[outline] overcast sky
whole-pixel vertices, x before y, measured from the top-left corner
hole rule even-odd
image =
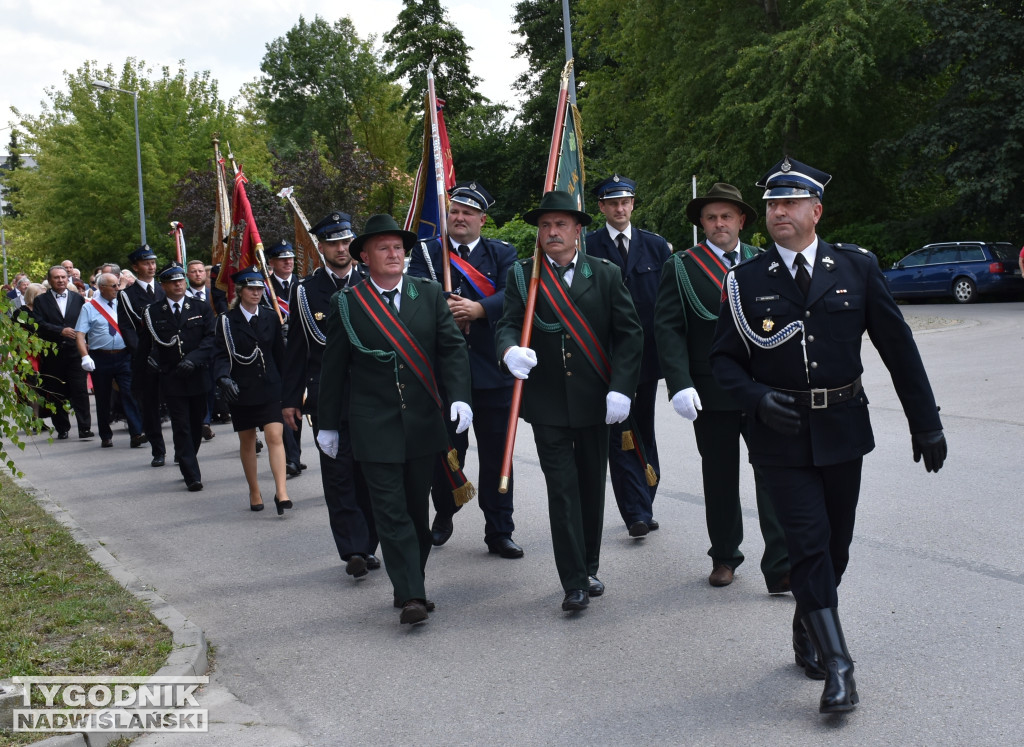
[[[48,86],[64,87],[64,71],[75,72],[86,60],[95,60],[101,68],[111,63],[118,71],[129,56],[144,60],[156,72],[165,64],[175,69],[181,59],[189,73],[209,70],[225,100],[237,94],[241,86],[260,75],[259,65],[268,42],[285,34],[303,15],[308,21],[318,14],[331,23],[347,14],[363,40],[372,33],[379,38],[394,25],[402,4],[395,0],[169,0],[0,0],[3,33],[0,37],[0,128],[16,123],[12,105],[24,114],[38,114]],[[471,50],[471,72],[482,79],[479,91],[494,102],[516,103],[510,86],[526,64],[513,56],[516,37],[512,25],[514,0],[442,0],[450,21],[461,30]],[[9,130],[3,129],[0,134],[4,154],[9,140]]]

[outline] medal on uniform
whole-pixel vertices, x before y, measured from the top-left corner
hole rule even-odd
[[[313,314],[313,315],[316,320],[317,321],[321,321],[323,320],[325,315],[323,312],[318,311]]]
[[[774,327],[774,322],[769,316],[763,320],[762,327],[763,331],[767,332],[771,332]]]

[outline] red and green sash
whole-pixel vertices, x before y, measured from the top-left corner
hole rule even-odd
[[[392,307],[375,291],[370,283],[361,283],[351,288],[352,294],[371,320],[388,341],[397,355],[402,359],[431,396],[439,408],[444,408],[430,359],[403,322],[399,318]]]
[[[728,271],[728,269],[719,257],[708,247],[702,243],[699,243],[694,247],[686,252],[712,281],[721,293],[723,286],[724,278]]]
[[[568,293],[568,288],[554,271],[549,260],[541,261],[540,290],[565,330],[581,349],[585,357],[606,384],[610,382],[611,374],[611,363],[607,354],[594,331]],[[578,267],[573,274],[580,272],[582,268]],[[581,254],[579,264],[583,262]]]

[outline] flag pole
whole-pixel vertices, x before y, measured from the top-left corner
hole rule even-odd
[[[436,57],[431,59],[427,69],[428,105],[435,175],[435,181],[438,204],[439,223],[438,228],[442,253],[441,262],[443,270],[442,283],[445,292],[451,292],[452,288],[451,274],[447,235],[447,200],[444,177],[443,156],[441,149],[437,110],[437,103],[433,70]]]
[[[561,139],[568,103],[568,92],[573,63],[571,59],[566,62],[562,74],[555,119],[544,184],[544,194],[553,189],[558,171],[558,163],[561,150]],[[506,440],[498,489],[500,493],[507,493],[511,475],[511,468],[524,381],[517,378],[514,383],[506,436]],[[520,347],[529,347],[531,337],[541,271],[541,258],[543,254],[538,236],[535,246],[522,326],[520,342]]]

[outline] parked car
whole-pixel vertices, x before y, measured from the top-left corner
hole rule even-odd
[[[1024,282],[1018,264],[1019,250],[1010,242],[961,241],[930,244],[908,255],[893,265],[892,269],[883,271],[893,296],[898,299],[952,297],[957,303],[972,303],[981,295],[1016,293],[1024,294]]]

